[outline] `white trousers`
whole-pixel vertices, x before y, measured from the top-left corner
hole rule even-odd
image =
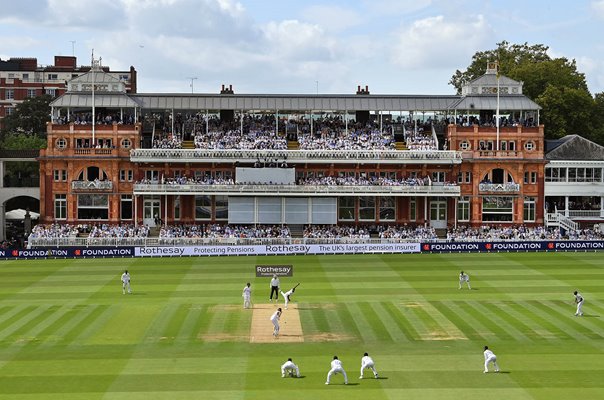
[[[279,321],[277,320],[271,320],[274,326],[274,328],[273,335],[276,336],[279,334],[279,329],[280,329],[279,325]]]
[[[287,373],[295,373],[296,377],[300,377],[299,368],[294,364],[289,362],[285,364],[281,367],[282,377],[285,377]]]
[[[498,367],[496,356],[492,356],[485,360],[484,367],[484,372],[487,373],[488,371],[488,364],[492,362],[495,372],[499,372],[499,365]]]
[[[289,298],[282,290],[281,293],[284,298],[284,308],[287,309],[289,301]]]
[[[578,303],[577,302],[577,307],[575,315],[581,316],[583,315],[582,308],[584,300],[583,302],[583,300]]]
[[[331,377],[335,374],[340,373],[344,376],[345,384],[348,382],[347,375],[344,369],[340,367],[335,367],[337,368],[333,368],[328,372],[326,381],[329,385]]]
[[[126,292],[131,293],[131,291],[130,282],[123,282],[123,293],[125,294]]]
[[[363,378],[363,373],[365,369],[370,369],[372,370],[375,377],[377,377],[378,374],[376,369],[375,368],[374,363],[369,363],[367,364],[362,364],[360,372],[360,377]]]
[[[249,296],[243,296],[243,304],[244,308],[250,308],[250,303],[251,297]]]

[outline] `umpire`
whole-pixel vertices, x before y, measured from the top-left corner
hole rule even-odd
[[[275,302],[278,303],[280,282],[278,277],[275,273],[272,278],[270,284],[271,290],[269,300],[272,304],[273,295],[274,293],[275,297]]]

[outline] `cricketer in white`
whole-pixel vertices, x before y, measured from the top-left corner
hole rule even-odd
[[[273,336],[277,337],[279,334],[279,328],[280,330],[279,323],[280,317],[282,312],[282,308],[278,308],[276,312],[271,315],[270,320],[273,324],[274,325]]]
[[[287,373],[288,375],[293,377],[295,372],[295,376],[299,378],[300,374],[298,366],[294,363],[293,362],[291,358],[287,358],[289,359],[281,366],[281,371],[282,377],[285,377]]]
[[[495,372],[499,372],[499,367],[497,363],[497,358],[495,354],[490,350],[489,350],[488,346],[484,346],[484,373],[488,373],[489,372],[488,368],[488,364],[492,362],[494,369]]]
[[[335,374],[340,373],[344,376],[344,384],[348,384],[347,374],[343,368],[341,361],[339,360],[337,356],[334,356],[332,361],[331,364],[331,368],[327,375],[327,378],[325,384],[329,386],[331,377]]]
[[[584,302],[584,298],[582,296],[578,291],[574,291],[575,301],[577,307],[576,310],[575,316],[583,316],[583,314],[582,307]]]
[[[123,291],[123,294],[127,293],[126,292],[130,294],[131,293],[130,280],[131,280],[129,272],[126,269],[122,275],[121,274],[121,279]]]
[[[245,309],[250,308],[251,302],[251,283],[250,285],[249,281],[243,289],[242,295],[244,304],[243,305]]]
[[[368,354],[369,353],[364,353],[364,355],[361,360],[360,379],[363,379],[363,374],[365,369],[371,369],[376,380],[378,377],[378,373],[375,367],[375,364],[373,360]]]

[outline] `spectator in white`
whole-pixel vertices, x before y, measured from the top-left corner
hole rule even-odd
[[[462,289],[462,286],[464,282],[467,284],[469,290],[471,290],[470,281],[469,275],[461,271],[459,275],[459,289]]]
[[[273,336],[277,337],[279,334],[279,328],[280,330],[279,322],[282,311],[282,309],[278,307],[277,311],[275,311],[270,318],[270,320],[273,324],[274,328],[273,332]]]
[[[584,300],[583,296],[577,291],[574,291],[575,300],[576,306],[576,313],[573,315],[578,316],[583,316],[582,305],[583,307]]]
[[[371,369],[376,380],[378,378],[378,374],[373,359],[369,356],[367,352],[365,352],[364,355],[361,360],[360,378],[358,379],[363,379],[363,374],[365,369]]]
[[[126,294],[126,292],[130,294],[131,294],[130,280],[131,280],[128,270],[125,270],[121,277],[122,286],[123,290],[123,294]]]
[[[243,301],[243,305],[245,309],[250,308],[251,304],[251,283],[248,282],[244,288],[242,293]]]
[[[348,383],[347,375],[344,369],[343,368],[341,361],[339,360],[337,356],[334,356],[332,361],[331,364],[331,368],[329,372],[328,373],[327,378],[325,384],[329,386],[331,377],[335,374],[340,373],[344,376],[344,384]]]
[[[497,363],[497,359],[495,354],[490,350],[489,350],[488,346],[484,346],[484,373],[488,373],[489,372],[488,368],[488,364],[492,362],[494,369],[495,372],[499,372],[499,367]]]
[[[288,358],[288,359],[281,367],[281,374],[283,378],[287,375],[291,377],[300,377],[300,374],[298,366],[294,363],[293,364],[292,358]]]
[[[295,287],[286,292],[280,291],[281,294],[284,298],[284,307],[287,311],[289,301],[291,300],[290,297],[295,291],[295,288],[297,287]]]
[[[271,290],[269,298],[269,300],[272,304],[273,295],[274,293],[275,297],[275,301],[277,304],[278,300],[280,283],[278,276],[275,273],[272,278],[270,284]]]

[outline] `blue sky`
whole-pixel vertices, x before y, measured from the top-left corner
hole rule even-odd
[[[448,83],[456,69],[466,69],[475,51],[493,49],[502,39],[514,43],[543,44],[549,46],[551,56],[575,59],[581,72],[585,73],[591,93],[604,92],[604,0],[550,1],[392,0],[315,1],[310,0],[0,0],[0,58],[19,57],[37,57],[40,64],[52,64],[54,55],[72,55],[72,40],[79,65],[89,65],[92,48],[112,70],[127,70],[131,64],[139,71],[139,92],[190,92],[191,77],[195,77],[194,92],[217,93],[222,84],[232,84],[236,93],[315,93],[318,85],[319,93],[354,93],[358,85],[368,85],[371,93],[430,94],[451,94],[455,91]]]

